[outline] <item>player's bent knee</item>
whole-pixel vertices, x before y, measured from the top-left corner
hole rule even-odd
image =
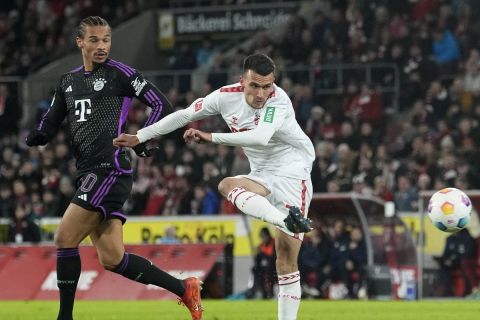
[[[235,179],[231,177],[227,177],[223,179],[222,179],[219,184],[218,186],[218,190],[225,198],[231,190],[236,187],[235,180]]]
[[[111,253],[105,254],[106,253],[99,254],[99,261],[103,268],[107,270],[112,271],[119,265],[123,258],[123,252],[121,253],[114,253],[116,254]]]

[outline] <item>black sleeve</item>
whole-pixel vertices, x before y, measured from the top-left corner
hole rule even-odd
[[[56,89],[49,108],[42,118],[37,128],[39,130],[46,133],[50,141],[54,137],[66,115],[66,104],[65,99],[62,88],[59,83]]]
[[[173,108],[170,102],[164,94],[150,81],[144,78],[142,74],[137,71],[131,76],[128,79],[127,89],[129,92],[129,96],[133,96],[137,98],[152,109],[144,125],[144,127],[148,126],[156,122],[165,116],[173,112]]]

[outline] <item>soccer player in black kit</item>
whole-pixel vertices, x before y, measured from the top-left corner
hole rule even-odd
[[[153,109],[144,125],[152,124],[167,113],[171,112],[172,107],[163,94],[151,83],[133,68],[109,58],[111,43],[111,29],[107,21],[100,17],[91,16],[82,20],[79,26],[76,42],[82,53],[83,66],[66,73],[61,77],[50,107],[35,130],[31,131],[25,140],[28,146],[45,145],[55,136],[63,120],[66,119],[78,172],[76,192],[61,220],[55,236],[55,242],[57,249],[57,282],[60,293],[60,304],[58,320],[71,320],[76,289],[81,270],[81,263],[78,246],[85,237],[89,236],[97,251],[100,262],[106,269],[138,282],[162,287],[179,296],[181,301],[189,310],[193,320],[200,320],[202,316],[202,308],[200,298],[201,281],[194,277],[180,280],[159,269],[145,258],[125,252],[122,235],[122,227],[127,217],[120,211],[130,192],[132,185],[132,170],[126,149],[112,146],[112,140],[124,131],[126,119],[132,98],[137,98]],[[149,156],[149,150],[142,146],[134,151],[140,156]]]

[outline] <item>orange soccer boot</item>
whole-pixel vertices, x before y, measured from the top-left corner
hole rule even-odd
[[[191,314],[193,320],[202,320],[202,316],[203,310],[201,303],[200,290],[201,292],[203,282],[199,279],[195,277],[191,277],[183,280],[185,288],[185,292],[183,296],[179,300],[180,303],[185,305],[189,310]]]

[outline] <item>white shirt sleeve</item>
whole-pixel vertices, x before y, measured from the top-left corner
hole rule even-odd
[[[174,112],[161,119],[161,120],[151,125],[137,131],[137,137],[141,143],[162,135],[167,134],[177,129],[182,127],[191,122],[205,118],[212,115],[219,114],[218,101],[218,89],[205,97],[195,100],[188,108]]]
[[[285,106],[272,103],[263,108],[258,126],[255,129],[247,131],[230,133],[212,133],[212,143],[221,144],[232,146],[248,147],[259,146],[266,146],[275,132],[281,127],[287,114]]]

